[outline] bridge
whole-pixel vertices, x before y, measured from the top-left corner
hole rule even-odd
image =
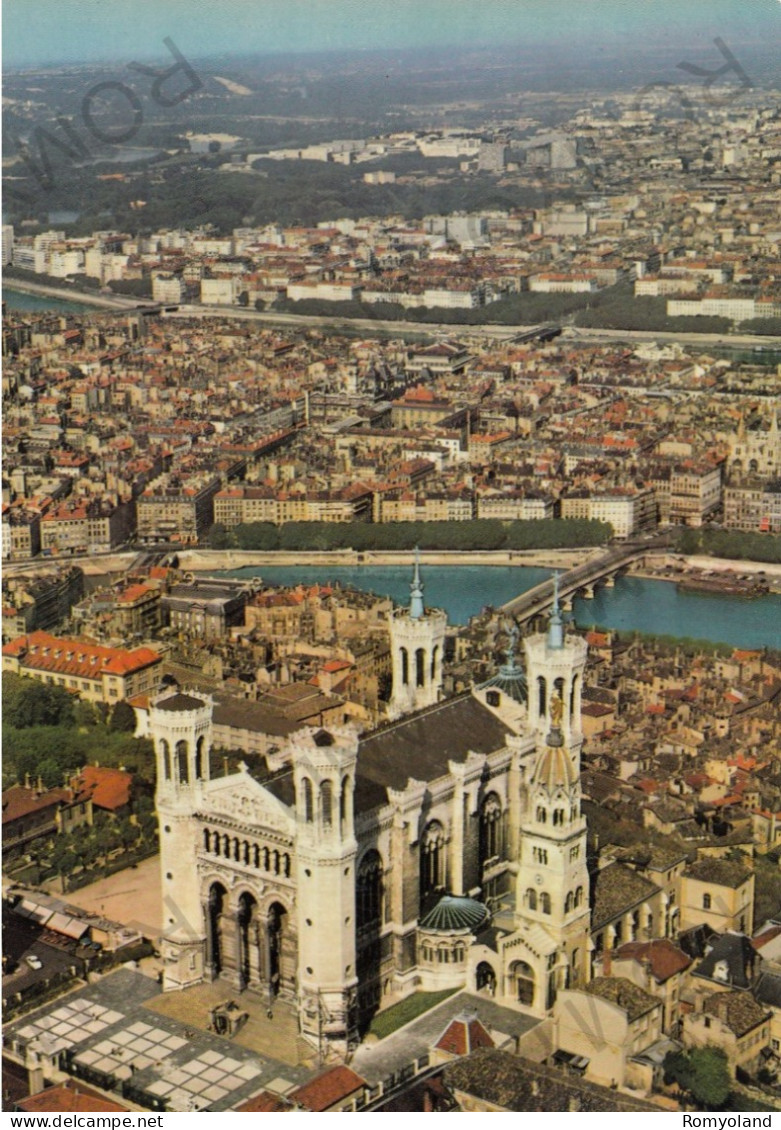
[[[667,548],[667,539],[662,537],[640,541],[628,541],[619,546],[612,547],[602,554],[559,575],[558,582],[559,597],[564,611],[570,611],[575,596],[580,595],[588,599],[593,598],[596,586],[601,583],[611,586],[615,583],[615,577],[626,570],[630,565],[644,557],[650,550]],[[520,625],[527,623],[548,610],[553,603],[554,583],[552,579],[548,579],[501,606],[497,612],[512,617]]]

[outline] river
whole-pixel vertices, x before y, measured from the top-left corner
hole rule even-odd
[[[83,303],[15,290],[10,286],[4,286],[2,292],[2,299],[8,311],[29,312],[47,311],[54,313],[94,313],[96,307]]]
[[[679,591],[674,583],[629,576],[618,577],[614,588],[598,587],[594,600],[576,599],[573,611],[577,627],[602,626],[622,630],[701,639],[746,648],[781,648],[781,594],[770,594],[754,599]],[[465,624],[486,605],[499,606],[550,576],[550,569],[528,567],[432,566],[422,569],[427,604],[445,609],[452,624]],[[240,577],[261,576],[266,583],[277,585],[327,583],[332,581],[392,597],[399,604],[409,600],[410,567],[396,566],[272,566],[237,569],[223,575]]]

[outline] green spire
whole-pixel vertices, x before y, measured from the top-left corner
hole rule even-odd
[[[559,574],[558,571],[554,573],[554,585],[553,604],[547,637],[547,645],[550,649],[559,650],[563,648],[563,622],[560,611],[559,600]]]
[[[423,617],[425,613],[425,609],[423,595],[423,584],[420,577],[420,558],[419,547],[415,546],[415,550],[413,579],[410,588],[411,593],[410,608],[410,619],[418,619]]]

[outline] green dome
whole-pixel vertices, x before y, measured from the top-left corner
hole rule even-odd
[[[489,916],[488,909],[482,904],[468,897],[445,895],[419,923],[419,929],[426,931],[469,931],[474,932],[484,925]]]

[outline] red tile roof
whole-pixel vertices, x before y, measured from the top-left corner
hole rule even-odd
[[[265,1090],[258,1095],[248,1100],[236,1108],[236,1112],[273,1113],[290,1112],[294,1109],[292,1104],[285,1099],[266,1090]]]
[[[365,1080],[346,1066],[337,1066],[327,1071],[299,1088],[290,1095],[291,1100],[312,1112],[325,1112],[365,1085]]]
[[[86,766],[80,774],[72,779],[71,784],[77,791],[90,795],[95,807],[114,812],[129,803],[132,780],[131,774],[123,770],[98,766]]]
[[[435,1045],[437,1049],[459,1056],[467,1055],[481,1047],[494,1048],[495,1044],[491,1036],[478,1018],[461,1015],[454,1017]]]
[[[83,1084],[69,1081],[61,1085],[51,1087],[27,1098],[17,1101],[16,1105],[19,1110],[32,1113],[49,1112],[67,1113],[72,1112],[127,1112],[130,1108],[106,1098]]]
[[[58,808],[63,805],[72,803],[73,798],[71,790],[63,788],[54,788],[41,791],[34,788],[16,784],[3,791],[2,796],[2,823],[5,824],[48,808]]]
[[[160,655],[151,649],[142,647],[131,650],[99,646],[76,639],[59,638],[42,631],[35,631],[11,641],[2,648],[2,655],[19,658],[23,668],[49,671],[86,678],[97,679],[104,673],[116,675],[128,675],[160,661]]]
[[[613,954],[614,961],[623,958],[632,958],[640,963],[649,962],[651,974],[658,983],[663,983],[675,974],[684,971],[691,963],[692,959],[668,939],[659,939],[648,942],[635,942],[623,944]]]

